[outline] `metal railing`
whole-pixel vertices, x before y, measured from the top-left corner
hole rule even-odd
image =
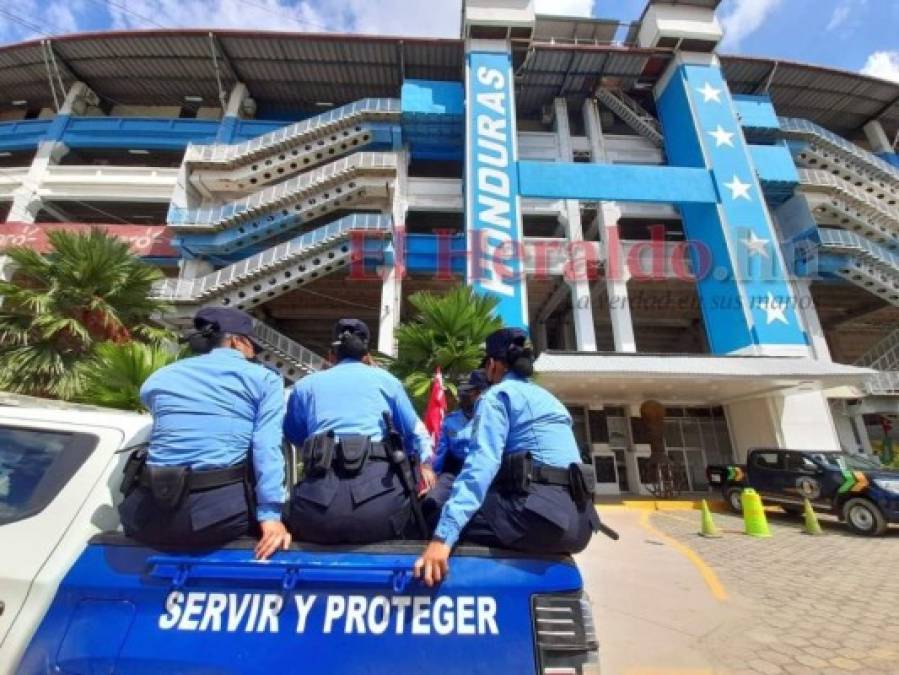
[[[254,326],[257,337],[271,352],[283,358],[299,369],[306,373],[318,371],[325,367],[326,361],[321,357],[302,345],[288,338],[261,321],[254,319]]]
[[[651,141],[656,145],[662,147],[663,139],[658,121],[635,100],[621,90],[614,90],[602,87],[596,91],[596,98],[602,102],[621,118],[625,123],[638,133]]]
[[[826,248],[843,250],[860,255],[896,274],[899,280],[899,256],[883,247],[878,245],[855,233],[840,229],[832,228],[819,228],[819,235],[822,246]]]
[[[885,179],[896,183],[896,187],[899,188],[899,169],[893,166],[880,158],[834,133],[814,123],[804,119],[783,117],[778,117],[782,131],[788,136],[812,137],[821,142],[830,146],[835,150],[846,154],[867,165],[869,169],[879,174]]]
[[[797,169],[802,186],[823,189],[831,194],[835,192],[844,198],[852,200],[863,208],[868,209],[877,217],[888,220],[894,230],[899,231],[899,208],[893,207],[878,199],[864,190],[826,171],[818,169]]]
[[[391,224],[390,216],[380,214],[366,214],[354,213],[306,233],[209,274],[193,279],[167,279],[155,289],[154,296],[171,301],[199,301],[217,292],[247,281],[258,275],[288,264],[301,256],[307,255],[355,231],[389,231]]]
[[[255,193],[234,201],[221,205],[184,210],[174,218],[170,217],[170,224],[201,224],[218,225],[236,219],[246,219],[261,211],[274,208],[309,191],[342,179],[349,179],[350,174],[359,171],[395,171],[397,166],[396,154],[387,152],[360,152],[284,181],[267,187]]]
[[[186,155],[186,161],[191,162],[227,163],[244,157],[249,158],[281,147],[285,144],[297,142],[312,134],[329,129],[335,124],[351,122],[360,117],[390,117],[399,115],[401,111],[400,100],[391,98],[366,98],[333,109],[315,116],[237,144],[190,145]]]

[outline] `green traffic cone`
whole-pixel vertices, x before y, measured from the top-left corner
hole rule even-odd
[[[804,530],[806,534],[815,535],[821,535],[823,532],[818,520],[817,516],[812,507],[810,501],[806,498],[804,501]]]
[[[704,498],[701,503],[701,525],[700,536],[711,538],[719,538],[721,535],[715,524],[710,510],[706,500]]]

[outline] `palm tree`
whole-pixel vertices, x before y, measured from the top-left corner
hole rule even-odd
[[[179,356],[177,351],[164,344],[146,344],[132,341],[126,343],[104,342],[95,346],[94,357],[86,362],[83,375],[83,389],[77,398],[81,402],[124,410],[145,411],[139,395],[140,389],[145,380],[154,372],[160,368],[174,362]]]
[[[152,286],[163,277],[159,270],[146,264],[130,252],[126,243],[95,228],[89,233],[73,233],[59,230],[47,232],[52,251],[44,255],[26,247],[11,247],[4,252],[12,261],[16,270],[13,280],[0,282],[3,304],[0,310],[0,388],[20,393],[66,399],[73,399],[84,385],[84,363],[92,357],[96,345],[103,342],[123,343],[131,340],[152,341],[160,339],[163,333],[150,324],[151,315],[164,311],[164,305],[150,297]]]
[[[417,311],[415,317],[397,328],[398,357],[390,366],[390,370],[401,379],[418,407],[424,407],[434,371],[439,366],[450,391],[455,396],[455,383],[459,377],[478,367],[482,358],[482,346],[488,334],[502,327],[502,321],[493,314],[498,300],[477,294],[469,287],[459,286],[442,295],[426,292],[418,292],[410,296],[409,301]]]

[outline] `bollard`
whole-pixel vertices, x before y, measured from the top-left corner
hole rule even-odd
[[[804,499],[804,530],[806,534],[813,535],[822,535],[823,533],[816,514],[808,498]]]
[[[769,537],[771,536],[761,499],[754,489],[750,488],[745,488],[742,492],[741,501],[744,518],[745,534],[755,537]]]
[[[722,537],[716,526],[706,500],[704,498],[701,503],[701,529],[699,533],[701,537],[714,538]]]

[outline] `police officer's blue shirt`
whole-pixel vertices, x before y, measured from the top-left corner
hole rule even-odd
[[[453,457],[463,463],[468,453],[471,438],[472,420],[461,409],[457,409],[444,419],[433,463],[434,470],[438,472],[442,470],[447,457]]]
[[[283,389],[280,377],[266,368],[247,360],[239,351],[228,348],[218,348],[207,354],[184,359],[158,370],[146,380],[141,389],[141,399],[154,417],[148,456],[149,464],[189,466],[197,470],[224,468],[243,461],[251,449],[256,479],[257,517],[260,521],[280,519],[284,493],[284,460],[281,448],[283,409]]]
[[[295,385],[289,398],[284,423],[284,435],[295,445],[302,445],[307,438],[330,431],[338,435],[365,435],[376,442],[383,441],[385,434],[384,412],[390,412],[397,430],[402,436],[408,453],[417,453],[423,462],[432,458],[432,444],[429,434],[417,415],[400,381],[384,369],[367,365],[356,359],[344,359],[330,369],[306,376]]]
[[[479,400],[472,426],[471,441],[463,469],[455,480],[450,497],[442,511],[435,535],[451,547],[456,543],[461,532],[481,505],[501,465],[503,453],[531,452],[535,463],[558,467],[566,467],[581,460],[573,433],[571,416],[559,400],[546,390],[524,378],[508,372],[501,382],[487,390]]]

